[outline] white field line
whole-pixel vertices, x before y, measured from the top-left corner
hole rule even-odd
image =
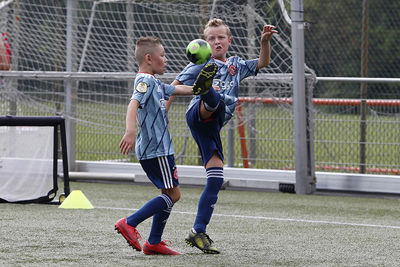
[[[377,228],[396,229],[400,229],[400,226],[387,225],[369,224],[356,223],[344,222],[326,221],[320,220],[308,220],[304,219],[286,218],[267,217],[261,216],[234,215],[226,214],[222,214],[214,213],[213,216],[222,217],[239,218],[243,219],[260,220],[278,221],[291,222],[299,222],[315,224],[321,224],[342,225],[347,226],[368,227]],[[123,208],[111,207],[94,207],[98,209],[121,210],[131,211],[135,211],[138,209]],[[172,211],[172,213],[195,215],[197,214],[193,212],[176,211]]]

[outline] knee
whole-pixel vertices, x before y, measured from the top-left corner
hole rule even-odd
[[[222,160],[217,151],[214,151],[214,153],[208,162],[206,163],[205,168],[207,169],[213,167],[218,167],[223,168],[224,166],[224,164]]]
[[[179,201],[181,196],[180,192],[178,191],[179,192],[174,192],[174,193],[170,195],[172,202],[175,203]]]
[[[180,187],[175,187],[175,188],[167,190],[162,190],[162,193],[166,194],[170,197],[172,202],[175,203],[180,200],[181,194],[179,188]]]

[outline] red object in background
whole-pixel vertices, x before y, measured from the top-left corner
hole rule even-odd
[[[10,65],[11,59],[11,47],[8,41],[9,35],[6,31],[5,33],[2,33],[2,37],[5,47],[7,55],[8,62]]]

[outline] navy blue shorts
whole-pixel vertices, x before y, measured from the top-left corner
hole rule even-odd
[[[153,159],[141,160],[140,163],[143,169],[148,177],[157,188],[162,189],[170,189],[179,185],[177,170],[173,154],[168,156],[158,157]]]
[[[220,131],[223,126],[224,119],[225,115],[225,105],[223,101],[221,101],[217,109],[213,114],[212,117],[206,120],[202,120],[200,117],[200,111],[199,109],[201,101],[199,101],[189,109],[186,114],[186,120],[193,137],[197,144],[199,148],[203,162],[204,167],[216,151],[220,157],[222,161],[224,161],[223,150],[220,135]]]

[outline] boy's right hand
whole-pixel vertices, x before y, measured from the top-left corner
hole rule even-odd
[[[120,148],[120,152],[123,154],[127,154],[133,149],[135,142],[135,133],[127,133],[129,132],[125,133],[121,141],[119,146]]]
[[[275,30],[275,26],[271,25],[264,25],[263,30],[261,36],[261,42],[269,42],[273,34],[277,33],[279,32]]]

